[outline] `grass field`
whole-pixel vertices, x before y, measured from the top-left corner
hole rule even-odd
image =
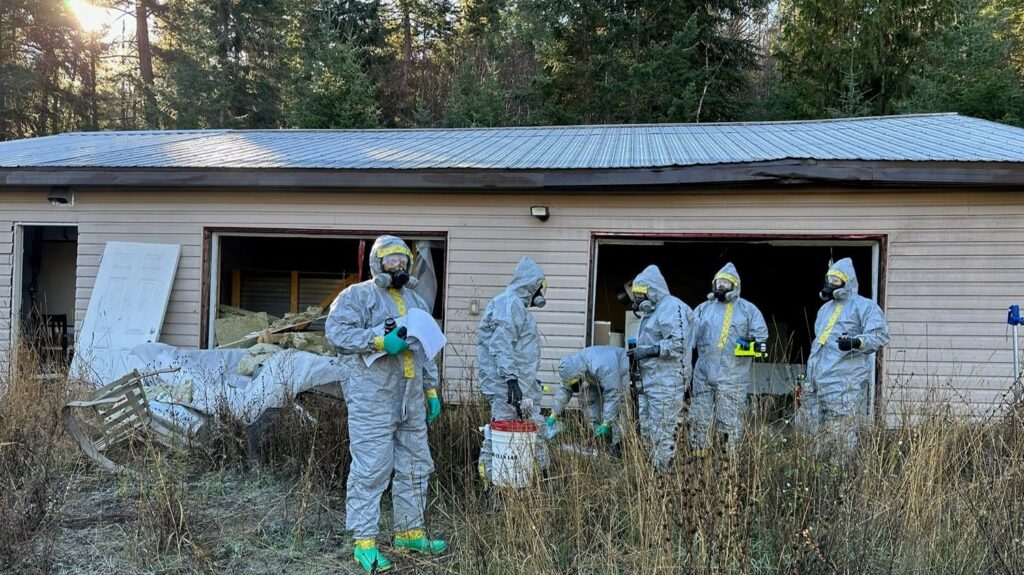
[[[448,538],[453,549],[437,559],[402,556],[390,548],[390,502],[385,496],[381,543],[399,573],[1024,573],[1024,427],[1013,412],[981,422],[957,417],[955,406],[935,404],[911,426],[866,428],[860,448],[848,457],[838,457],[823,439],[803,437],[778,426],[753,425],[737,457],[692,458],[683,442],[670,476],[655,478],[633,434],[628,433],[621,461],[602,451],[593,456],[554,448],[551,472],[533,489],[503,493],[483,491],[473,470],[486,413],[476,406],[448,407],[430,433],[436,467],[427,514],[431,535]],[[42,381],[31,373],[0,374],[0,573],[357,573],[344,527],[344,480],[348,462],[344,404],[326,398],[302,400],[311,420],[288,411],[268,430],[258,456],[248,458],[240,426],[222,423],[204,449],[170,449],[142,436],[110,455],[139,472],[137,477],[106,474],[84,457],[63,431],[59,408],[79,391],[65,381]],[[569,425],[566,438],[586,445],[585,434]]]

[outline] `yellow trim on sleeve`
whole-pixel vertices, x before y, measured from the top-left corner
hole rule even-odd
[[[832,314],[824,330],[820,335],[817,341],[819,345],[825,345],[831,332],[834,328],[841,313],[843,308],[843,304],[838,304]]]
[[[374,336],[373,341],[374,351],[379,352],[384,351],[384,336]]]
[[[367,549],[376,547],[376,543],[374,539],[355,539],[354,546],[358,549]]]
[[[437,390],[432,388],[433,389],[428,389],[425,393],[426,397],[429,398],[436,399],[438,396]]]
[[[720,338],[717,345],[718,348],[724,348],[727,337],[728,339],[729,329],[731,325],[731,320],[733,313],[733,302],[729,302],[727,305],[721,328]]]

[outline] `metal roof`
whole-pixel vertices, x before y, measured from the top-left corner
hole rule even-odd
[[[0,143],[0,170],[19,168],[174,169],[427,170],[539,170],[642,169],[767,162],[782,160],[931,162],[1024,162],[1024,129],[953,114],[936,114],[789,122],[690,124],[563,126],[510,128],[383,130],[222,130],[106,132],[72,133]]]

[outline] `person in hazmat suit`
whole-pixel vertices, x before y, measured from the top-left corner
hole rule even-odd
[[[703,455],[710,448],[717,423],[717,431],[726,435],[726,447],[733,453],[742,437],[748,390],[750,385],[752,360],[755,355],[762,357],[767,354],[768,330],[762,314],[756,306],[740,296],[741,286],[740,277],[733,263],[727,263],[714,277],[708,298],[695,309],[694,345],[699,353],[693,374],[689,413],[690,419],[690,442],[697,455]]]
[[[346,490],[346,528],[354,533],[354,560],[368,571],[390,569],[391,563],[376,547],[382,493],[391,481],[396,549],[431,554],[442,553],[446,548],[446,542],[426,537],[423,518],[429,478],[434,469],[427,439],[427,424],[438,417],[442,408],[437,395],[438,372],[435,362],[427,359],[417,344],[410,348],[404,327],[395,327],[394,322],[414,307],[430,313],[422,298],[411,290],[415,281],[410,279],[412,253],[402,239],[384,234],[375,241],[370,252],[371,279],[348,287],[332,303],[326,323],[326,336],[344,358],[351,373],[342,386],[347,407],[351,461]],[[364,361],[364,354],[386,353],[367,366]]]
[[[530,257],[523,257],[517,264],[513,279],[501,293],[492,299],[486,308],[478,326],[476,353],[480,391],[490,405],[492,422],[517,420],[532,421],[537,427],[535,453],[542,469],[548,465],[541,432],[545,422],[541,414],[542,388],[537,378],[540,362],[540,340],[536,322],[528,308],[542,308],[545,304],[546,279],[542,268]],[[493,453],[489,426],[484,431],[484,436],[478,470],[486,485],[490,483],[492,469],[491,460]]]
[[[665,280],[657,266],[650,265],[635,277],[631,287],[634,310],[642,313],[638,329],[636,347],[628,351],[630,358],[638,362],[641,374],[642,388],[639,397],[639,414],[642,439],[651,451],[653,468],[659,473],[665,473],[674,457],[677,426],[681,423],[685,392],[690,372],[691,350],[690,336],[693,311],[688,305],[670,294]]]
[[[845,258],[831,265],[826,274],[825,283],[819,294],[826,303],[819,309],[815,323],[815,335],[806,369],[802,408],[807,410],[810,431],[827,430],[847,448],[853,448],[857,442],[857,430],[866,412],[874,353],[889,343],[890,329],[879,306],[871,300],[858,294],[858,283],[852,260]]]
[[[591,346],[561,359],[557,368],[561,383],[555,394],[551,412],[546,421],[550,437],[555,434],[558,421],[575,392],[580,394],[587,410],[588,419],[596,438],[609,438],[616,453],[621,440],[621,427],[619,423],[620,405],[623,397],[629,390],[629,361],[625,349],[612,346]]]

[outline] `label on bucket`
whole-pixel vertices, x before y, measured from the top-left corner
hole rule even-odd
[[[536,465],[535,446],[537,426],[531,422],[507,421],[497,421],[490,424],[490,429],[493,452],[491,480],[495,485],[518,488],[527,487],[532,481]]]

